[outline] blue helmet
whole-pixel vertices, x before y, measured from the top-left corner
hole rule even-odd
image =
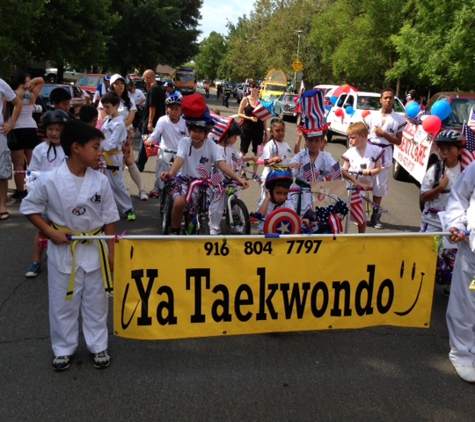
[[[275,183],[275,182],[280,181],[284,181],[285,186],[286,185],[288,184],[289,189],[293,181],[293,178],[291,172],[287,169],[277,168],[279,169],[274,169],[270,172],[266,178],[265,185],[266,189],[271,189]]]
[[[180,95],[173,94],[166,98],[165,102],[165,106],[169,106],[175,104],[180,105],[181,107],[182,101],[182,96]]]

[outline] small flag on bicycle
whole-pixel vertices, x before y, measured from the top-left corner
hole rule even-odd
[[[330,173],[331,179],[334,180],[339,180],[343,177],[342,176],[340,165],[337,161],[331,168]]]
[[[224,177],[222,173],[216,168],[215,167],[212,171],[210,179],[211,183],[212,184],[217,186],[221,184],[224,179]]]
[[[208,176],[208,171],[206,166],[204,163],[200,163],[197,168],[197,171],[201,178],[207,178]]]
[[[359,225],[365,224],[365,214],[362,199],[359,191],[354,191],[351,193],[350,206],[350,218],[354,221]]]

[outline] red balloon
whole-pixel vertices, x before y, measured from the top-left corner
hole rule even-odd
[[[340,108],[339,108],[335,111],[335,115],[338,117],[342,117],[344,114],[343,110]]]
[[[362,117],[363,119],[367,117],[371,113],[370,110],[364,110],[362,113]]]
[[[442,122],[440,118],[434,115],[429,115],[431,116],[428,116],[423,120],[422,125],[423,129],[428,133],[434,136],[440,131],[442,124]]]

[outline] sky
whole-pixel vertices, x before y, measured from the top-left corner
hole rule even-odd
[[[202,33],[198,40],[201,41],[205,38],[207,38],[212,31],[222,34],[224,37],[228,32],[226,26],[227,20],[236,25],[238,17],[245,15],[249,17],[249,13],[252,9],[255,0],[204,0],[201,10],[202,19],[198,28]]]

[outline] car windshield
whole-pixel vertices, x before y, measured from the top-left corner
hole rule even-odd
[[[265,90],[270,91],[274,91],[285,92],[286,88],[285,86],[269,84],[266,84],[265,86]]]
[[[284,96],[282,101],[285,102],[294,102],[294,99],[298,96],[296,95],[286,95]]]
[[[56,88],[60,87],[66,90],[67,92],[71,93],[69,87],[70,86],[54,85],[45,85],[42,89],[40,95],[46,99],[49,99],[50,97],[51,91]]]
[[[176,78],[181,82],[186,83],[190,82],[194,82],[194,75],[191,73],[187,73],[185,74],[181,73],[177,73]]]
[[[451,102],[452,111],[449,117],[443,121],[444,126],[455,127],[462,127],[465,120],[466,123],[469,119],[469,114],[472,107],[475,111],[475,98],[471,99],[453,98]]]
[[[378,110],[381,108],[380,99],[379,97],[369,96],[358,96],[357,103],[357,108],[363,110]]]
[[[79,79],[76,84],[77,86],[92,87],[96,87],[103,81],[103,77],[84,76]]]

